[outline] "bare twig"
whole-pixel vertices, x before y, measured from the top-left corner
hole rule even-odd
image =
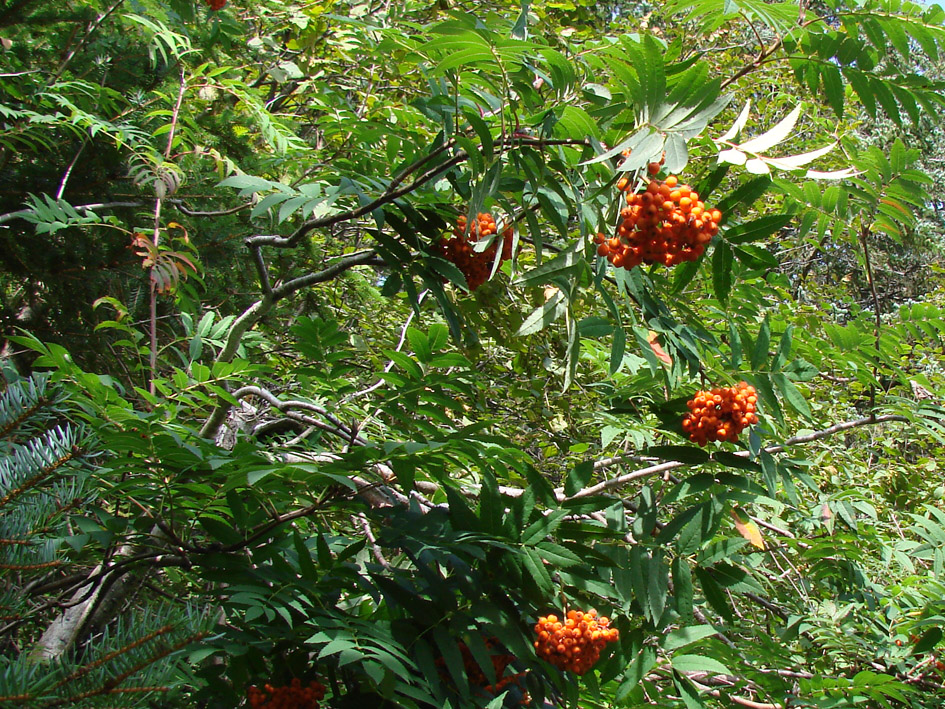
[[[272,296],[272,288],[270,282],[269,272],[262,255],[261,248],[257,246],[251,246],[250,251],[259,277],[261,289],[264,295]]]
[[[348,395],[342,399],[342,402],[347,402],[365,395],[374,391],[379,388],[385,383],[385,379],[378,379],[378,381],[366,388],[357,392]],[[406,340],[406,332],[415,315],[415,311],[411,310],[402,329],[400,338],[395,350],[399,352],[402,348]],[[395,364],[393,360],[389,360],[383,371],[388,372],[392,369]],[[363,429],[364,423],[359,426],[359,429]]]
[[[869,233],[869,225],[863,224],[859,233],[859,239],[863,249],[867,278],[870,288],[874,307],[876,356],[879,357],[881,353],[881,334],[882,328],[880,304],[874,278],[868,246],[867,237]],[[870,413],[875,413],[876,388],[875,381],[870,383],[869,395],[870,399]],[[874,360],[873,367],[873,379],[876,380],[878,376],[878,364]]]
[[[79,51],[83,48],[93,34],[104,22],[109,17],[123,4],[124,0],[118,0],[116,2],[87,27],[85,35],[63,60],[58,68],[51,78],[49,83],[51,84],[58,80],[68,65]]]
[[[73,170],[86,146],[89,142],[84,139],[72,160],[68,166],[62,178],[55,198],[58,200],[62,199],[64,193]]]
[[[615,491],[638,479],[661,474],[680,468],[692,465],[677,461],[667,461],[630,472],[588,487],[570,496],[565,496],[563,488],[556,488],[555,493],[559,501],[573,500]],[[907,417],[895,414],[887,414],[878,416],[871,416],[836,424],[825,429],[785,440],[782,444],[766,447],[764,451],[772,454],[782,452],[788,447],[820,440],[849,429],[888,422],[910,422]],[[510,496],[517,497],[523,494],[523,490],[516,488],[502,488],[502,492]],[[622,458],[608,458],[608,465],[625,460]],[[739,451],[734,454],[741,457],[749,457],[748,451]]]
[[[168,203],[174,204],[177,209],[188,216],[197,217],[213,217],[230,215],[251,207],[253,202],[247,202],[227,209],[211,211],[202,211],[192,210],[185,206],[183,200],[179,199],[166,199]]]
[[[151,266],[151,273],[149,295],[149,329],[150,351],[149,361],[150,373],[149,391],[153,396],[156,392],[155,383],[157,375],[157,318],[156,314],[157,292],[157,283],[154,277],[154,270],[157,264]],[[169,159],[172,148],[181,106],[186,88],[186,77],[182,67],[180,75],[179,89],[176,102],[172,114],[164,156],[165,160]],[[159,247],[161,228],[160,222],[163,198],[162,193],[158,193],[155,200],[152,243],[155,249]]]
[[[391,565],[386,559],[381,551],[367,517],[363,512],[356,516],[352,516],[352,523],[359,523],[364,533],[366,538],[372,547],[372,551],[378,563],[386,569],[391,569]]]

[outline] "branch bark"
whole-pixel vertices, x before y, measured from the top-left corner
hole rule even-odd
[[[586,488],[570,496],[565,495],[563,487],[555,489],[555,495],[559,501],[569,501],[617,490],[636,480],[692,465],[693,464],[676,461],[667,461],[639,469]],[[787,439],[784,443],[764,448],[763,451],[772,454],[782,452],[788,447],[811,442],[832,436],[840,432],[863,426],[891,422],[902,422],[907,423],[911,420],[904,416],[895,414],[877,415],[835,424],[825,429],[808,434]],[[519,497],[524,491],[517,488],[499,488],[503,493],[512,497]],[[605,459],[607,466],[622,462],[624,458],[617,457]],[[746,451],[738,451],[735,455],[747,458],[750,454]]]
[[[112,575],[113,564],[103,563],[96,567],[81,586],[73,594],[70,605],[48,626],[30,653],[31,660],[38,663],[43,663],[57,660],[77,642],[85,629],[91,625],[97,612],[105,603],[107,597],[115,593],[114,585],[125,583],[125,578],[122,574]],[[123,557],[132,553],[132,546],[126,545],[120,548],[116,556]]]
[[[333,279],[345,271],[359,265],[377,263],[378,255],[372,250],[366,250],[344,256],[334,263],[322,270],[294,279],[274,288],[246,310],[233,322],[216,362],[230,362],[236,354],[243,335],[258,323],[263,317],[269,313],[278,301],[303,288]],[[202,437],[210,438],[214,437],[225,420],[232,404],[218,398],[216,407],[206,421],[200,431]]]
[[[281,248],[291,248],[297,245],[304,236],[315,229],[329,227],[339,223],[353,220],[369,214],[375,210],[415,190],[449,169],[466,161],[470,155],[462,150],[447,160],[429,169],[407,184],[399,187],[403,175],[394,180],[383,194],[363,206],[333,215],[309,220],[302,224],[294,233],[287,237],[275,235],[260,235],[247,239],[247,246],[271,246]],[[521,145],[540,148],[544,147],[566,145],[589,145],[588,140],[558,139],[554,140],[511,138],[497,140],[495,145],[497,152],[505,152]],[[426,162],[431,156],[427,156],[406,171]]]

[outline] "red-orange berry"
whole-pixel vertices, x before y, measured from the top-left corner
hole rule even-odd
[[[464,642],[459,642],[458,647],[462,656],[463,664],[470,687],[475,693],[487,697],[493,697],[501,693],[510,685],[514,684],[524,691],[524,684],[525,672],[506,674],[510,664],[516,660],[515,656],[499,649],[499,642],[497,638],[491,637],[484,639],[484,644],[490,652],[490,658],[496,679],[496,684],[489,684],[487,676]],[[440,657],[434,660],[439,673],[444,682],[448,683],[454,681],[446,666],[444,658]]]
[[[736,442],[741,432],[749,426],[757,423],[756,407],[757,397],[754,387],[742,381],[735,387],[716,388],[709,391],[699,391],[687,404],[689,412],[682,421],[682,427],[692,441],[704,447],[710,441],[723,441]]]
[[[631,269],[642,264],[662,264],[669,267],[700,258],[714,235],[718,232],[718,223],[722,216],[720,211],[706,207],[688,185],[680,185],[677,177],[671,174],[664,181],[651,179],[642,192],[626,194],[627,206],[621,210],[615,236],[606,241],[594,241],[600,245],[606,243],[607,249],[598,248],[598,255],[606,258],[617,268]],[[648,172],[652,175],[658,174],[661,162],[648,165]],[[618,180],[618,189],[625,191],[630,187],[625,177]]]
[[[318,709],[320,700],[324,698],[326,688],[320,683],[313,680],[307,686],[303,686],[300,679],[294,678],[289,685],[277,687],[270,684],[265,684],[262,689],[252,685],[248,691],[249,706],[253,709]]]
[[[583,674],[590,670],[599,659],[601,650],[609,643],[619,639],[619,632],[610,626],[608,617],[597,617],[596,611],[583,612],[578,610],[567,611],[565,623],[559,623],[555,615],[541,616],[534,629],[538,638],[534,643],[537,655],[560,669],[572,671],[578,674]]]
[[[463,215],[459,216],[451,237],[443,236],[438,245],[439,255],[456,265],[463,274],[470,289],[474,290],[483,284],[488,279],[500,243],[502,248],[500,261],[504,262],[512,257],[513,230],[511,226],[498,227],[492,215],[488,213],[480,213],[467,228],[467,218]],[[484,251],[476,252],[473,246],[476,242],[494,234],[501,234],[501,238],[496,238]]]

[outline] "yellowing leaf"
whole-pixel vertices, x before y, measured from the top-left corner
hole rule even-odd
[[[658,341],[658,334],[652,330],[648,332],[647,340],[651,348],[658,359],[670,366],[672,366],[673,362],[672,358],[664,351]]]
[[[734,520],[735,527],[738,532],[755,547],[761,550],[765,550],[766,546],[760,531],[756,524],[743,512],[732,508],[731,513]]]

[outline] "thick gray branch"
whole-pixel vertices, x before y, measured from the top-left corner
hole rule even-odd
[[[57,660],[72,648],[91,624],[100,610],[108,605],[107,601],[123,594],[125,585],[125,577],[118,575],[109,581],[109,568],[106,563],[96,567],[89,576],[89,580],[74,592],[70,603],[65,609],[46,629],[30,653],[31,660],[38,663],[43,663]],[[125,557],[131,554],[133,548],[126,544],[117,551],[117,557]]]
[[[331,280],[352,267],[377,262],[377,254],[372,250],[365,250],[344,256],[323,270],[294,279],[274,288],[242,313],[232,324],[220,353],[216,358],[216,362],[230,362],[236,354],[243,336],[272,310],[273,306],[280,300],[306,287]],[[210,438],[214,437],[225,420],[231,405],[219,398],[217,405],[201,429],[200,436]]]
[[[354,431],[323,407],[314,403],[298,400],[281,400],[267,389],[252,385],[246,385],[233,392],[233,398],[239,399],[249,396],[256,396],[264,400],[279,411],[291,414],[293,409],[307,410],[317,414],[327,420],[328,424],[306,417],[307,422],[343,438],[348,441],[353,441],[361,445],[366,445],[367,441],[362,437],[356,436]]]

